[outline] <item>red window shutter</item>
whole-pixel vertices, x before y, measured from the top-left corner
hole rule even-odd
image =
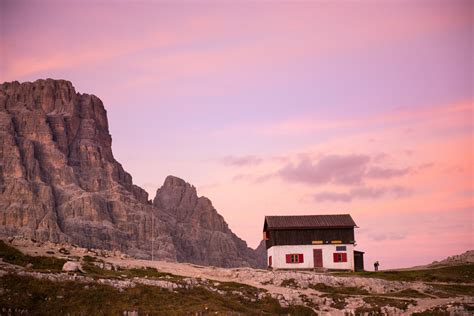
[[[347,262],[347,253],[341,253],[342,257],[342,261],[341,259],[342,262]]]
[[[338,254],[337,253],[333,253],[333,260],[334,262],[338,262]]]
[[[299,263],[303,263],[304,261],[304,259],[303,254],[298,254],[298,261]]]
[[[291,254],[287,254],[286,257],[286,263],[291,263]]]

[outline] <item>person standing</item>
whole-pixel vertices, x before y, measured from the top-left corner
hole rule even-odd
[[[378,271],[379,263],[377,260],[374,264],[374,271]]]

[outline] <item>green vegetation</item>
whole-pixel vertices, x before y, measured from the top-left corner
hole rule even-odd
[[[274,280],[272,279],[268,281],[264,281],[260,283],[263,285],[273,285],[274,284]]]
[[[147,278],[164,279],[177,282],[182,280],[184,277],[169,273],[161,272],[154,268],[149,267],[141,269],[139,268],[124,269],[112,270],[104,269],[96,265],[95,263],[100,264],[105,264],[102,260],[90,259],[94,257],[85,258],[88,256],[85,256],[83,262],[83,268],[87,275],[92,277],[99,278],[131,278],[136,277]]]
[[[431,286],[433,287],[434,291],[428,293],[439,297],[445,298],[457,296],[474,296],[474,285],[449,284],[432,284]]]
[[[431,269],[413,270],[391,271],[367,272],[335,273],[336,276],[347,276],[362,277],[377,278],[395,281],[413,281],[436,282],[451,282],[455,283],[472,282],[474,279],[474,264],[469,264],[467,265],[461,265]]]
[[[426,310],[422,312],[413,313],[413,315],[422,316],[444,315],[449,315],[453,314],[460,315],[472,315],[474,310],[474,306],[469,304],[457,303],[453,303],[452,306],[460,307],[462,312],[447,312],[448,306],[446,305],[433,307],[433,308]]]
[[[392,293],[376,295],[372,295],[366,290],[360,287],[334,287],[321,283],[309,285],[309,288],[325,293],[321,297],[327,297],[333,300],[331,307],[339,309],[345,308],[346,304],[345,299],[353,295],[364,295],[363,300],[371,307],[362,307],[357,310],[356,314],[368,313],[371,314],[376,313],[376,314],[381,312],[381,307],[386,306],[393,306],[400,309],[406,309],[409,304],[416,304],[416,301],[411,300],[395,299],[388,297],[415,298],[425,298],[430,296],[412,289],[408,289],[401,291]]]
[[[446,306],[442,306],[440,307],[438,306],[424,311],[422,312],[416,312],[412,314],[415,316],[440,316],[449,315],[449,314],[446,310]]]
[[[263,292],[267,292],[266,290],[239,283],[233,282],[214,282],[214,287],[221,291],[223,291],[227,293],[235,293],[233,294],[242,293],[240,294],[242,295],[238,294],[240,296],[244,296],[248,298],[255,298],[259,295],[258,294]]]
[[[331,298],[333,302],[332,302],[330,306],[333,308],[340,309],[344,309],[346,306],[345,298],[349,296],[337,294],[330,293],[332,294],[325,294],[321,296],[324,297]]]
[[[413,289],[407,289],[400,291],[391,293],[383,294],[379,295],[382,296],[398,297],[409,298],[426,298],[430,297],[430,296]]]
[[[221,313],[236,312],[247,315],[275,314],[314,315],[311,309],[300,306],[285,308],[281,307],[276,299],[266,298],[256,301],[242,301],[241,295],[221,295],[212,292],[202,287],[197,287],[190,289],[181,289],[170,291],[155,287],[142,285],[120,291],[110,286],[95,283],[87,284],[75,282],[55,282],[27,277],[22,277],[9,274],[0,278],[0,282],[5,290],[0,299],[0,306],[12,310],[14,314],[21,311],[34,315],[50,314],[55,315],[71,314],[78,315],[116,315],[121,314],[125,311],[136,311],[140,314],[177,315],[192,313],[217,314]],[[239,287],[235,284],[228,284],[229,287]]]
[[[6,244],[4,241],[0,240],[0,256],[3,260],[5,262],[25,267],[29,264],[31,264],[33,269],[44,270],[61,271],[64,264],[67,260],[53,257],[39,256],[32,256],[26,255],[17,249],[11,246]]]
[[[370,296],[368,297],[364,297],[363,299],[365,303],[370,305],[370,307],[365,306],[357,308],[355,312],[357,316],[358,315],[367,313],[370,314],[381,314],[382,312],[381,308],[388,306],[397,308],[402,310],[406,310],[409,304],[416,305],[416,301],[412,300],[405,300],[393,299],[380,296]]]
[[[323,283],[318,283],[316,284],[310,284],[308,287],[317,291],[325,293],[337,294],[358,295],[366,295],[370,293],[366,290],[360,287],[334,287],[327,285]]]
[[[285,287],[291,288],[295,288],[295,289],[299,287],[298,284],[294,278],[289,278],[291,279],[286,279],[281,282],[280,286]]]
[[[310,307],[316,310],[319,310],[319,306],[312,301],[308,296],[304,294],[300,294],[299,296],[302,301],[305,305]]]
[[[82,261],[89,263],[93,262],[97,262],[98,261],[97,257],[86,255],[84,255],[82,259],[84,260]]]

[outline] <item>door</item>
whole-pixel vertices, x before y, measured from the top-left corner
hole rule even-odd
[[[364,271],[364,263],[363,258],[364,252],[354,251],[354,265],[355,271]]]
[[[314,266],[315,268],[319,267],[323,267],[322,249],[313,249],[313,254]]]

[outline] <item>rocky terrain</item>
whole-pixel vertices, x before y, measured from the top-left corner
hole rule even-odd
[[[41,243],[22,238],[9,238],[0,244],[0,290],[3,294],[0,303],[3,313],[29,312],[29,307],[54,308],[56,312],[83,313],[95,313],[102,312],[126,314],[130,312],[137,314],[183,314],[187,313],[208,314],[242,314],[341,315],[386,314],[413,315],[471,315],[474,309],[474,264],[435,269],[403,271],[328,274],[305,271],[274,271],[245,268],[228,269],[182,263],[134,259],[120,252],[81,248],[67,244]],[[85,310],[81,298],[89,299],[94,295],[95,299],[89,301]],[[110,298],[121,300],[115,304],[106,303]]]
[[[194,188],[180,179],[170,176],[158,191],[153,203],[149,201],[147,192],[133,184],[131,176],[113,156],[106,111],[100,99],[93,95],[77,93],[69,81],[48,79],[22,83],[14,82],[0,84],[0,236],[25,236],[41,241],[64,242],[90,248],[100,248],[125,252],[138,258],[150,258],[153,238],[153,252],[156,259],[219,265],[225,267],[248,266],[263,266],[263,259],[234,234],[206,197],[198,197]]]
[[[198,197],[195,188],[181,179],[168,175],[163,186],[158,190],[152,204],[160,211],[159,216],[167,221],[167,226],[171,228],[171,234],[176,251],[178,262],[191,262],[202,265],[210,265],[226,267],[244,266],[263,267],[266,262],[266,250],[262,253],[261,248],[259,253],[247,247],[247,243],[235,235],[229,228],[223,217],[217,213],[209,199],[205,197]]]
[[[474,250],[470,250],[458,255],[451,256],[439,261],[435,261],[425,267],[431,267],[448,266],[459,265],[470,264],[474,264]]]

